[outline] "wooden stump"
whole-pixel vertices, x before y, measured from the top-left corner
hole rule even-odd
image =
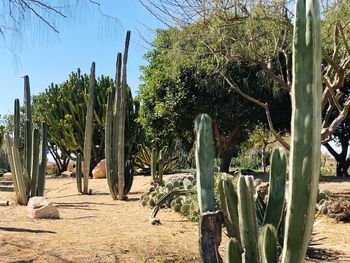
[[[216,211],[214,212],[206,212],[201,215],[199,219],[199,245],[201,260],[204,263],[221,263],[223,262],[218,250],[219,246],[221,242],[222,226],[224,220],[222,211]]]

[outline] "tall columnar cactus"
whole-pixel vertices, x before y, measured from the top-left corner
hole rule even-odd
[[[91,66],[89,84],[89,90],[87,110],[86,117],[85,131],[84,144],[83,157],[84,161],[83,168],[83,185],[82,194],[88,194],[89,192],[88,186],[90,167],[91,159],[92,141],[93,131],[94,109],[94,97],[95,81],[96,83],[95,76],[95,62],[93,62]],[[81,182],[77,176],[77,183]],[[79,187],[78,185],[78,189],[80,189]]]
[[[196,166],[196,170],[198,190],[198,197],[200,212],[201,215],[204,212],[211,211],[215,211],[214,186],[214,151],[213,136],[212,121],[210,117],[206,114],[201,114],[196,117],[195,122],[196,143],[195,154]]]
[[[131,95],[127,86],[127,63],[130,38],[130,31],[128,31],[126,36],[123,59],[121,53],[118,53],[116,67],[115,94],[109,93],[107,108],[105,130],[105,145],[106,167],[107,178],[109,189],[114,200],[118,199],[123,200],[125,199],[125,195],[130,191],[133,179],[133,173],[129,157],[128,148],[130,148],[130,141],[126,140],[126,125],[132,115],[127,117],[130,113],[130,109],[127,108],[130,99]],[[133,131],[127,131],[131,133]]]
[[[13,175],[14,185],[19,204],[26,205],[30,197],[44,194],[46,160],[47,142],[47,126],[43,123],[41,126],[41,136],[38,128],[32,129],[33,125],[32,122],[31,103],[29,77],[25,75],[24,80],[24,104],[25,114],[24,137],[24,143],[23,162],[22,162],[19,151],[20,141],[20,107],[18,98],[15,100],[14,107],[14,135],[13,140],[7,133],[5,136],[5,140],[8,157]]]
[[[79,193],[82,193],[82,162],[82,158],[81,153],[79,153],[77,154],[76,163],[76,177],[77,189]]]
[[[290,169],[289,198],[287,207],[286,226],[282,262],[302,262],[305,256],[310,238],[315,212],[315,206],[317,194],[320,171],[320,157],[321,103],[322,84],[321,81],[321,51],[320,28],[320,17],[319,4],[318,0],[298,0],[296,3],[296,12],[294,32],[293,73],[292,100],[292,131],[290,159]]]
[[[222,259],[218,251],[218,248],[221,242],[221,235],[223,219],[222,211],[215,211],[214,186],[214,150],[212,124],[211,118],[206,114],[202,114],[196,117],[195,123],[196,143],[195,157],[196,161],[197,188],[200,214],[199,221],[199,248],[201,259],[203,263],[221,263]]]

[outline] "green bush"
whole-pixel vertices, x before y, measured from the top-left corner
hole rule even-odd
[[[0,175],[2,176],[5,172],[10,171],[10,167],[7,157],[4,147],[1,147],[0,150]]]

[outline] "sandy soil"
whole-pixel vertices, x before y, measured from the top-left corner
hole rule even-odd
[[[150,209],[141,206],[139,200],[140,195],[149,187],[150,177],[136,176],[128,201],[113,201],[109,194],[106,179],[90,180],[90,186],[93,190],[93,195],[81,195],[77,194],[74,178],[48,179],[46,185],[46,197],[57,206],[61,216],[61,220],[34,220],[26,217],[26,207],[15,205],[14,193],[8,192],[0,192],[0,200],[10,199],[11,205],[6,207],[0,205],[0,262],[144,262],[199,262],[198,247],[198,231],[197,224],[188,221],[179,215],[168,210],[161,210],[157,215],[163,224],[155,226],[151,225],[149,221]],[[317,238],[327,237],[318,248],[323,253],[317,253],[325,259],[321,262],[350,262],[350,224],[335,223],[332,219],[322,218],[322,220],[316,229],[318,233]],[[350,182],[341,182],[342,190],[350,192]],[[328,182],[325,188],[329,189],[332,184]],[[331,254],[330,249],[334,250]]]

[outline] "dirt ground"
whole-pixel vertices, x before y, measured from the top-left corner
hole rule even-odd
[[[198,227],[196,223],[190,222],[169,210],[162,210],[158,213],[158,217],[161,221],[161,225],[151,225],[149,219],[150,209],[141,206],[139,200],[142,193],[149,187],[150,177],[136,176],[128,201],[113,201],[109,194],[107,183],[105,179],[90,180],[90,187],[93,191],[93,195],[77,195],[75,180],[71,178],[50,179],[46,180],[46,197],[58,207],[61,216],[60,220],[34,220],[26,217],[26,207],[15,205],[13,192],[0,192],[0,200],[10,200],[11,206],[0,206],[0,262],[133,262],[165,262],[200,262],[198,252]],[[350,224],[336,223],[331,219],[323,217],[315,230],[317,232],[316,239],[326,237],[314,252],[315,256],[324,260],[312,260],[308,262],[350,262]],[[320,188],[333,191],[350,192],[350,181],[344,182],[322,182]]]

